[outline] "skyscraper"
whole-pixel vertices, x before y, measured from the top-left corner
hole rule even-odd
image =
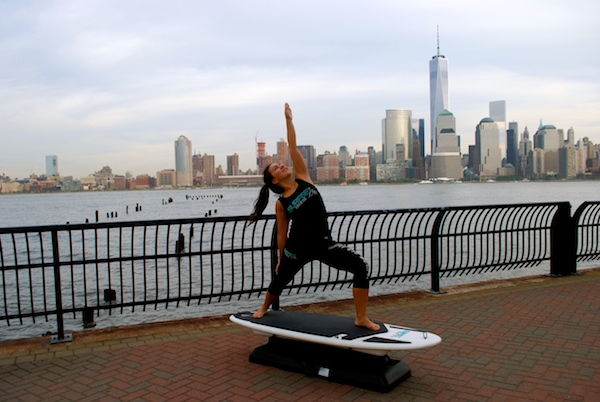
[[[46,157],[46,176],[48,177],[55,176],[59,176],[58,169],[57,155],[49,155],[47,156]]]
[[[176,180],[176,185],[179,187],[191,187],[193,183],[192,149],[191,141],[188,140],[185,136],[181,135],[175,143],[174,146],[175,150]]]
[[[498,125],[499,137],[499,142],[501,150],[501,154],[506,155],[506,142],[507,144],[506,135],[507,130],[506,115],[506,100],[500,100],[498,101],[493,101],[489,103],[489,117]]]
[[[440,54],[439,47],[439,32],[438,30],[437,53],[429,62],[430,80],[430,113],[431,135],[431,152],[433,153],[437,146],[436,130],[435,126],[437,118],[444,110],[449,109],[448,88],[448,61],[444,56]]]
[[[227,175],[231,175],[230,176],[239,174],[239,156],[236,154],[232,155],[228,155],[227,158]]]
[[[567,138],[566,140],[567,146],[573,147],[575,143],[575,135],[573,127],[570,127],[567,132]]]
[[[412,121],[412,126],[413,138],[418,138],[420,143],[419,150],[419,156],[424,159],[425,156],[425,133],[424,135],[425,128],[424,123],[424,119],[420,118],[419,119],[413,118]],[[417,156],[413,154],[413,159]]]
[[[374,147],[369,145],[368,150],[369,159],[370,175],[369,180],[375,181],[376,179],[376,169],[377,161],[376,156],[377,152],[376,152]]]
[[[306,162],[309,173],[311,179],[316,180],[317,174],[316,157],[317,157],[315,148],[311,145],[299,145],[298,148]]]
[[[340,167],[343,171],[347,166],[352,166],[352,157],[349,152],[347,146],[343,145],[339,147],[339,150],[338,155],[340,159]]]
[[[257,166],[257,174],[263,174],[264,170],[274,159],[266,153],[266,143],[262,141],[260,142],[256,141],[256,147],[257,156],[256,154]]]
[[[518,167],[519,159],[518,157],[519,153],[519,139],[518,122],[509,122],[509,128],[506,133],[506,141],[507,139],[506,148],[507,149],[506,156],[506,162],[512,164],[516,168]]]
[[[460,145],[459,138],[456,133],[456,122],[453,114],[446,109],[438,115],[436,123],[436,129],[437,147],[432,152],[430,178],[440,178],[444,177],[449,178],[458,179],[462,178],[462,168],[460,152]]]
[[[518,168],[519,173],[523,176],[527,176],[527,161],[530,154],[533,149],[532,142],[529,137],[529,132],[527,126],[526,126],[524,131],[521,135],[521,140],[519,141],[518,160],[518,165],[514,165]]]
[[[387,163],[400,160],[412,163],[412,152],[413,148],[412,143],[412,112],[409,110],[386,110],[386,117],[382,122],[382,136],[383,162]],[[397,155],[396,153],[398,144],[403,144],[403,155]]]
[[[203,176],[203,185],[212,185],[216,183],[216,176],[215,159],[215,155],[211,155],[203,154],[203,169],[204,167]]]
[[[537,146],[538,148],[543,150],[544,167],[541,173],[552,175],[558,174],[559,168],[559,157],[558,150],[564,146],[564,140],[561,136],[558,129],[553,125],[542,125],[535,134]]]
[[[291,163],[289,163],[289,151],[287,142],[286,142],[283,138],[278,141],[276,145],[277,149],[277,154],[276,154],[274,162],[283,165],[291,166]]]
[[[480,122],[476,129],[475,147],[477,148],[476,154],[478,155],[479,160],[475,161],[474,168],[481,177],[494,177],[498,176],[498,172],[501,167],[501,152],[499,145],[498,125],[490,118],[483,118]]]

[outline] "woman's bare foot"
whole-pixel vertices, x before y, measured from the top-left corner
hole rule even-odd
[[[377,331],[380,329],[380,325],[376,324],[366,317],[362,318],[356,318],[355,321],[355,325],[361,327],[365,327],[372,330]]]
[[[253,314],[253,318],[261,318],[266,314],[267,310],[262,308],[260,308]]]

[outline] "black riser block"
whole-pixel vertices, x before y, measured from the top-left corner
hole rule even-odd
[[[334,382],[352,385],[362,388],[383,392],[389,392],[399,383],[410,377],[411,373],[409,367],[401,361],[391,359],[387,356],[376,356],[347,349],[337,348],[324,345],[286,339],[273,336],[269,338],[268,343],[253,350],[248,359],[252,362],[275,367],[287,370],[324,378]]]

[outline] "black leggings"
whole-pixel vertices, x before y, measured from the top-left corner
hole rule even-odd
[[[353,284],[354,288],[369,289],[369,279],[368,274],[369,268],[367,262],[355,251],[340,243],[329,242],[318,246],[313,246],[306,252],[294,254],[285,249],[280,262],[278,272],[268,289],[271,294],[278,297],[282,292],[284,288],[302,268],[308,262],[314,260],[318,260],[334,268],[354,273]]]

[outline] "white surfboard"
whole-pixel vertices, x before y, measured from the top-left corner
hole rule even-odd
[[[299,312],[270,311],[260,319],[253,318],[251,313],[238,313],[230,316],[230,320],[235,323],[249,328],[258,334],[314,343],[352,350],[373,355],[383,356],[393,351],[411,350],[431,347],[441,343],[441,337],[435,334],[402,326],[378,322],[380,330],[376,331],[354,325],[354,318]]]

